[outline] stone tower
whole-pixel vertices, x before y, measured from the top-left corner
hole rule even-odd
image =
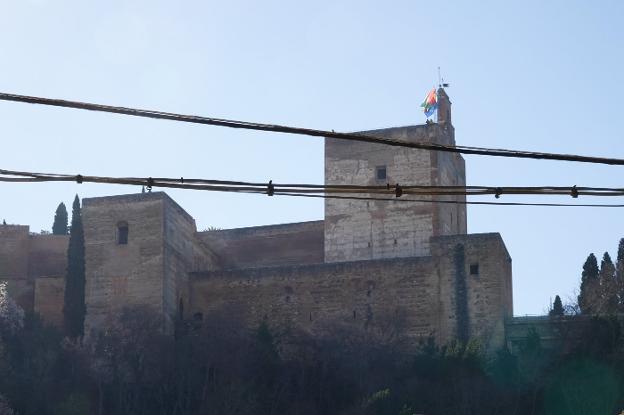
[[[430,256],[430,238],[436,236],[467,234],[465,205],[448,203],[443,201],[465,201],[465,196],[435,196],[433,202],[431,196],[418,197],[422,202],[398,202],[325,199],[325,262],[336,262],[399,257]],[[435,185],[465,186],[465,166],[463,158],[458,154],[422,150],[327,138],[325,142],[325,184],[382,185]],[[369,135],[384,137],[399,141],[455,145],[454,129],[451,123],[451,103],[444,89],[440,88],[438,92],[439,107],[437,123],[384,129],[362,132]]]
[[[83,215],[85,242],[86,272],[85,298],[87,309],[85,324],[85,334],[89,334],[93,329],[102,329],[114,323],[125,307],[146,306],[162,317],[164,332],[172,332],[176,319],[182,317],[189,301],[188,272],[198,269],[212,269],[215,258],[209,250],[196,239],[195,220],[164,192],[147,193],[83,199]]]

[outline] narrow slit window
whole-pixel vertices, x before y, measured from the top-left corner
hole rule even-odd
[[[475,263],[470,265],[470,275],[479,275],[479,264],[477,263]]]
[[[124,245],[128,244],[128,240],[129,230],[128,224],[125,222],[120,222],[117,227],[117,244],[120,245]]]
[[[376,179],[379,180],[384,180],[384,182],[387,178],[387,169],[385,165],[381,166],[377,166],[376,169]]]

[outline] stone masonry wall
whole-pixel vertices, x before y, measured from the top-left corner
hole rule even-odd
[[[432,239],[432,255],[439,259],[438,268],[441,279],[441,293],[440,320],[441,336],[448,339],[455,338],[464,330],[472,337],[480,338],[492,348],[502,347],[505,340],[505,320],[513,315],[511,276],[511,259],[499,234],[493,233],[436,237]],[[458,289],[458,277],[465,278],[463,285],[467,288],[463,294]],[[469,327],[458,327],[458,322],[465,322]],[[478,268],[478,274],[472,272],[475,264]],[[466,310],[461,307],[462,303],[466,304]],[[456,263],[461,256],[462,263]],[[457,297],[465,294],[465,298]],[[467,315],[457,315],[463,312]]]
[[[163,313],[163,294],[164,252],[163,236],[164,232],[163,214],[164,208],[164,193],[146,193],[111,197],[83,199],[83,217],[85,240],[86,270],[86,283],[85,296],[87,307],[85,323],[85,334],[89,334],[95,328],[104,328],[113,324],[125,307],[143,305],[151,307],[155,312]],[[117,226],[122,222],[127,223],[129,228],[128,243],[124,245],[117,244]]]
[[[184,308],[189,306],[189,282],[188,278],[189,272],[200,270],[213,270],[218,262],[217,256],[197,238],[196,224],[193,218],[174,201],[166,195],[163,199],[164,205],[164,257],[163,304],[165,323],[165,331],[170,333],[174,331],[175,319],[184,317]]]
[[[69,235],[32,235],[30,239],[28,262],[28,273],[30,278],[35,278],[41,276],[65,276],[67,265],[67,250],[69,242]]]
[[[377,324],[400,323],[409,337],[414,341],[424,336],[432,335],[442,344],[458,337],[460,323],[465,325],[466,338],[479,338],[493,350],[504,344],[504,321],[512,314],[510,258],[499,234],[478,234],[474,235],[444,236],[431,238],[433,256],[355,261],[302,266],[213,271],[193,274],[191,281],[191,310],[205,315],[225,311],[226,315],[236,316],[252,327],[264,319],[277,327],[294,327],[314,333],[322,322],[335,321],[363,327]],[[458,300],[458,276],[465,288]],[[458,304],[465,303],[465,315],[458,315]],[[471,264],[479,267],[477,275],[471,275]],[[457,262],[458,247],[462,247],[461,263]]]
[[[463,159],[459,154],[439,152],[431,152],[432,166],[432,185],[447,186],[466,186],[465,169],[465,164]],[[467,234],[467,226],[466,205],[461,203],[439,203],[434,210],[434,236]],[[466,196],[436,196],[436,200],[446,201],[465,202]]]
[[[42,235],[29,233],[29,226],[19,225],[0,225],[0,281],[6,282],[7,290],[10,296],[26,311],[33,311],[36,307],[36,300],[44,298],[36,295],[36,288],[35,279],[40,276],[64,276],[66,268],[68,236],[64,235]],[[57,301],[59,298],[52,298],[48,301]],[[62,297],[60,305],[62,309]]]
[[[322,263],[324,259],[324,226],[323,221],[306,222],[210,231],[198,233],[198,237],[219,255],[222,268],[245,268]]]
[[[417,258],[389,259],[300,266],[235,270],[224,270],[193,274],[191,285],[192,313],[201,312],[205,316],[220,312],[240,319],[252,328],[264,320],[274,327],[301,329],[313,333],[323,329],[328,321],[352,324],[361,327],[400,324],[414,341],[437,333],[437,317],[438,280],[432,257]]]
[[[0,278],[8,280],[11,279],[26,279],[28,275],[29,236],[29,226],[15,225],[0,225]]]
[[[34,311],[42,318],[44,322],[60,327],[63,325],[63,313],[64,299],[65,277],[37,277],[35,281]]]
[[[325,262],[334,262],[355,260],[429,255],[429,237],[439,235],[465,233],[466,229],[465,209],[456,205],[421,202],[401,202],[325,199]],[[391,184],[416,185],[465,185],[464,162],[460,155],[452,154],[441,155],[434,152],[375,144],[331,139],[327,138],[325,142],[325,184],[381,185]],[[429,124],[369,131],[363,133],[407,142],[431,142],[454,145],[453,129],[451,125]],[[378,166],[386,166],[387,179],[377,180],[376,171]],[[432,199],[429,195],[417,199]]]

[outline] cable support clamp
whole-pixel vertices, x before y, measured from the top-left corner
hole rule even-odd
[[[501,188],[499,187],[496,188],[495,198],[500,198],[500,197],[503,192]]]
[[[149,193],[150,192],[152,191],[153,184],[154,186],[154,181],[152,177],[150,177],[147,179],[147,183],[146,187]]]
[[[76,183],[81,184],[83,183],[83,176],[79,174],[76,177]]]
[[[274,194],[274,186],[272,182],[272,180],[270,180],[267,187],[267,195],[269,196],[273,196]]]
[[[575,184],[571,189],[571,197],[574,198],[578,198],[578,192],[577,187]]]
[[[184,179],[182,176],[180,179],[181,184],[184,184]]]
[[[400,185],[397,183],[395,187],[395,197],[398,198],[402,196],[403,192],[403,191]]]

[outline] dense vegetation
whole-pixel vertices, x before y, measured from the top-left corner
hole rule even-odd
[[[577,301],[578,311],[584,314],[607,314],[624,313],[624,238],[622,238],[619,243],[617,252],[616,263],[614,264],[608,252],[604,252],[599,268],[596,256],[591,252],[584,263],[581,278],[580,290]]]
[[[587,326],[580,341],[565,353],[544,350],[536,333],[530,333],[513,356],[506,349],[486,356],[476,341],[439,347],[429,340],[416,347],[407,347],[400,332],[384,333],[377,330],[327,326],[325,335],[312,338],[299,333],[272,332],[265,323],[253,330],[243,329],[231,312],[180,323],[175,336],[160,335],[158,319],[146,309],[126,310],[117,330],[80,342],[69,341],[57,330],[45,326],[34,316],[22,316],[14,307],[4,308],[0,322],[0,412],[3,404],[19,414],[351,414],[407,415],[422,414],[614,414],[623,409],[624,353],[620,323],[614,318],[594,318]]]

